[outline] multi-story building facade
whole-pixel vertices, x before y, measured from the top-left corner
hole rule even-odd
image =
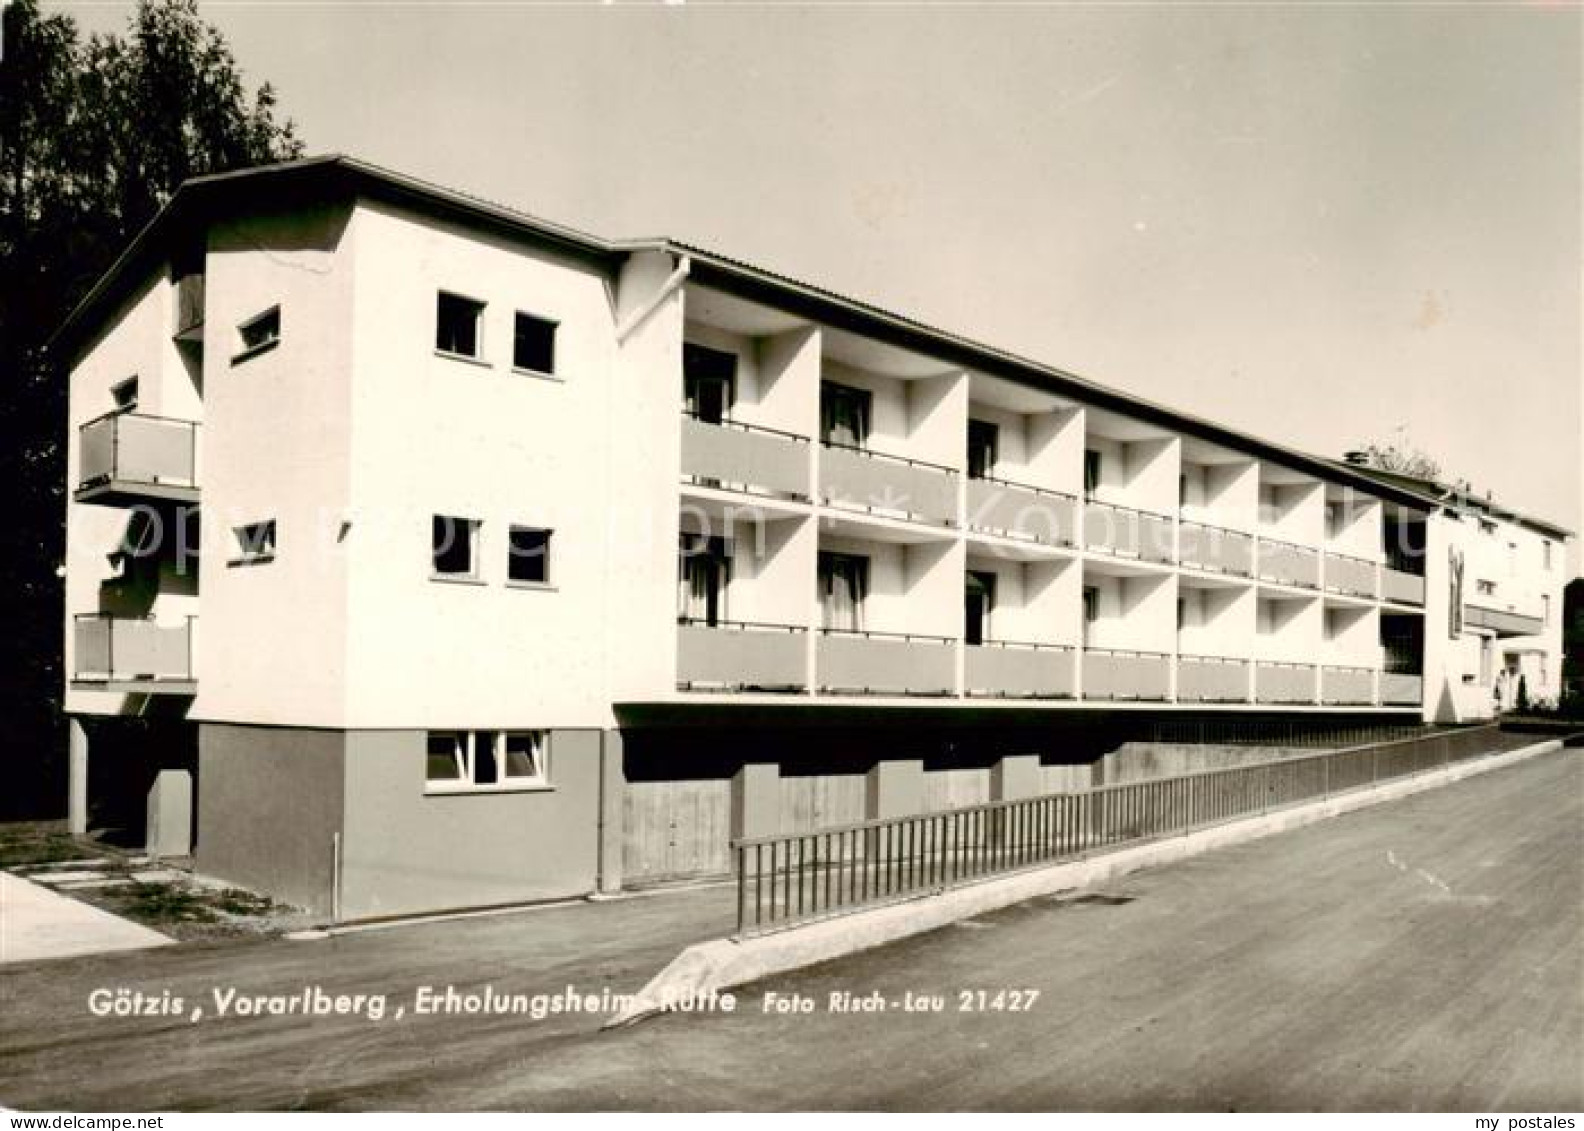
[[[65,659],[76,821],[84,822],[90,783],[126,757],[128,719],[143,720],[154,821],[179,825],[195,778],[197,867],[326,913],[353,917],[561,896],[723,866],[728,836],[1039,789],[1072,736],[1101,718],[1485,718],[1518,670],[1534,699],[1556,694],[1563,530],[1440,494],[1435,487],[1296,452],[718,256],[668,241],[606,242],[345,158],[325,158],[189,182],[88,298],[56,340],[70,373]]]

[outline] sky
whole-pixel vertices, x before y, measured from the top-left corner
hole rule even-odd
[[[606,236],[674,236],[1281,443],[1332,456],[1369,441],[1407,443],[1516,510],[1584,530],[1581,100],[1584,14],[1576,4],[838,4],[208,3],[200,10],[225,33],[251,81],[271,81],[310,152],[344,152]],[[130,3],[56,3],[89,31],[124,28]]]

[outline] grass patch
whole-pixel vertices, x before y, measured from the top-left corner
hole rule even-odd
[[[18,822],[0,824],[0,869],[35,866],[42,864],[94,858],[100,854],[80,844],[64,830],[64,822]]]

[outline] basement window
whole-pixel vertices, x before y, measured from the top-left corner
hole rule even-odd
[[[517,370],[534,374],[553,375],[555,371],[555,342],[557,322],[519,311],[515,314],[513,353],[513,367]]]
[[[276,520],[272,519],[233,528],[235,551],[229,562],[234,565],[261,564],[274,560],[276,555],[277,525]]]
[[[429,731],[426,741],[426,793],[496,792],[547,788],[549,784],[546,733],[539,730],[500,731],[496,730]]]
[[[478,580],[478,544],[482,525],[480,521],[452,516],[435,515],[432,520],[431,543],[432,577],[438,580]]]
[[[435,349],[445,355],[482,361],[483,312],[486,304],[481,301],[442,291],[437,296]]]

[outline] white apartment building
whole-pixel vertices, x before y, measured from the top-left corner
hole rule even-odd
[[[65,652],[76,824],[112,781],[142,804],[161,851],[186,852],[191,820],[198,869],[342,919],[550,898],[724,868],[730,835],[804,827],[1042,790],[1086,731],[1144,718],[1477,720],[1517,694],[1557,694],[1564,530],[1409,480],[1307,455],[676,242],[602,240],[339,156],[190,181],[99,284],[56,339],[70,376]]]

